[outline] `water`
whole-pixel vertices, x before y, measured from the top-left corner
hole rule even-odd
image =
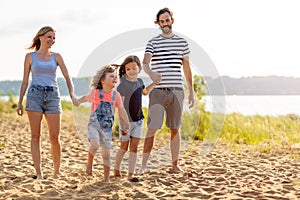
[[[257,115],[255,114],[264,115],[270,115],[275,116],[288,114],[292,113],[300,115],[300,95],[268,95],[264,96],[260,95],[237,95],[239,96],[231,95],[226,96],[207,96],[202,100],[206,102],[206,109],[209,111],[231,113],[235,113],[233,112],[240,113],[246,115]],[[143,96],[143,106],[146,107],[148,106],[148,96]],[[69,101],[71,97],[67,96],[62,96],[61,99]],[[7,96],[0,96],[0,100],[7,100],[10,98]],[[17,102],[18,97],[15,97]],[[187,107],[187,105],[184,106]]]
[[[233,113],[240,113],[244,115],[269,115],[273,116],[284,115],[293,113],[299,115],[300,115],[300,95],[265,95],[267,96],[259,95],[229,95],[227,96],[205,96],[203,100],[206,104],[206,110],[215,112],[228,113],[226,114]],[[143,97],[143,107],[148,105],[148,96]]]
[[[232,112],[240,113],[246,115],[257,115],[255,114],[264,115],[269,115],[273,116],[284,115],[293,113],[299,115],[300,115],[300,95],[265,95],[267,96],[259,95],[248,95],[238,96],[232,95],[230,96],[225,96],[225,107],[226,113],[234,113]],[[207,96],[205,99],[207,103],[206,108],[211,111],[214,108],[218,107],[218,105],[214,105],[211,100],[211,97]]]

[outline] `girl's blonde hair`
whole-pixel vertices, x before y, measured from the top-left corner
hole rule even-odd
[[[101,67],[101,68],[97,70],[96,74],[92,79],[91,83],[90,84],[90,89],[103,89],[103,87],[101,81],[105,79],[106,74],[109,73],[115,72],[115,67],[111,65],[107,65],[103,67]]]
[[[55,31],[52,27],[48,26],[45,26],[41,28],[33,39],[32,42],[32,44],[26,49],[35,49],[35,51],[39,50],[41,45],[41,43],[39,37],[44,35],[49,32],[55,32]]]

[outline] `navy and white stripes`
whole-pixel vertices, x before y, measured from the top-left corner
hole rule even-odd
[[[148,43],[146,47],[145,54],[152,54],[151,65],[151,70],[158,72],[162,75],[162,80],[156,88],[169,87],[178,87],[183,88],[182,63],[183,57],[188,56],[190,52],[187,41],[183,38],[179,36],[175,35],[170,38],[165,38],[160,35],[151,39]]]

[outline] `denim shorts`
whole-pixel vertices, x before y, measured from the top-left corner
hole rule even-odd
[[[141,139],[142,137],[143,125],[143,121],[144,121],[142,118],[141,120],[134,122],[130,122],[130,130],[126,135],[122,135],[121,131],[120,129],[119,136],[120,141],[125,142],[129,141],[131,137],[137,138]]]
[[[40,112],[48,114],[58,114],[62,112],[59,91],[57,87],[49,86],[31,85],[28,89],[26,103],[26,111],[31,111]]]
[[[103,128],[101,127],[97,118],[96,112],[92,112],[89,119],[88,126],[88,137],[89,141],[92,139],[99,139],[100,145],[101,147],[110,148],[112,147],[112,128]]]

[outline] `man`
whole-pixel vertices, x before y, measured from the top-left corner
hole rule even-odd
[[[182,108],[184,97],[182,70],[185,77],[189,91],[189,105],[191,108],[194,104],[194,98],[192,84],[192,75],[189,60],[189,55],[190,51],[186,40],[172,32],[172,24],[174,23],[173,14],[168,8],[163,8],[157,13],[155,23],[159,25],[160,29],[162,30],[162,34],[151,39],[147,44],[143,61],[143,66],[144,70],[157,85],[149,96],[149,100],[148,119],[147,123],[148,127],[144,143],[142,167],[140,170],[141,175],[145,172],[150,154],[153,146],[154,136],[157,130],[161,128],[164,117],[164,113],[166,113],[166,124],[171,133],[171,141],[170,146],[172,158],[172,167],[171,172],[178,173],[183,171],[178,165],[178,161],[180,146],[180,134],[179,130],[181,126]]]

